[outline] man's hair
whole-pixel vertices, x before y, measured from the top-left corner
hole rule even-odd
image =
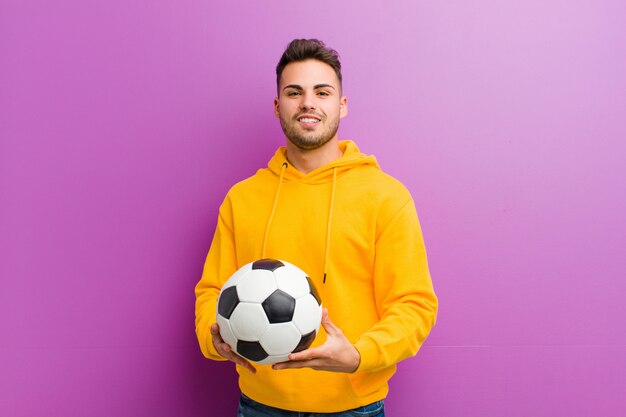
[[[276,69],[276,80],[278,89],[283,70],[289,63],[302,61],[310,59],[314,59],[327,64],[332,67],[336,74],[339,81],[339,87],[341,88],[342,83],[341,64],[339,58],[339,54],[334,50],[325,46],[322,41],[315,39],[294,39],[287,47],[280,59]]]

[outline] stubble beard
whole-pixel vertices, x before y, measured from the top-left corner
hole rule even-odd
[[[329,124],[320,132],[316,134],[309,132],[300,133],[296,118],[292,123],[284,119],[283,115],[279,115],[280,123],[283,131],[288,140],[299,149],[304,150],[313,150],[321,147],[330,141],[337,133],[339,125],[339,118],[327,119]]]

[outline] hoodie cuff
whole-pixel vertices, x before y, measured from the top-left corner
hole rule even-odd
[[[377,367],[379,362],[379,357],[380,357],[377,346],[375,343],[368,339],[361,339],[356,342],[355,346],[358,351],[360,355],[360,364],[355,372],[365,371],[369,371]]]

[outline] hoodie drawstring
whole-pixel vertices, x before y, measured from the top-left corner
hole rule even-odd
[[[337,167],[333,167],[333,172],[332,189],[330,199],[326,235],[326,239],[324,259],[324,264],[323,283],[325,283],[327,278],[329,258],[330,251],[331,233],[332,218],[334,205],[334,200],[336,187],[337,171]],[[277,188],[272,207],[265,230],[262,247],[262,258],[266,258],[266,248],[270,229],[278,202],[282,183],[285,172],[288,166],[287,161],[282,164]]]
[[[331,232],[332,217],[333,213],[334,201],[336,185],[337,167],[333,167],[333,178],[328,217],[327,230],[326,243],[324,259],[324,268],[323,283],[327,282],[326,281],[328,269],[329,254],[330,250]]]
[[[281,187],[285,171],[288,167],[288,163],[284,162],[281,167],[281,170],[277,189],[270,214],[268,220],[265,231],[264,236],[262,248],[262,258],[266,258],[266,246],[268,238],[270,228],[276,208],[278,201]]]

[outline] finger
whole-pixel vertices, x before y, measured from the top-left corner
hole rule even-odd
[[[246,360],[237,354],[233,351],[231,346],[224,342],[220,342],[222,343],[218,343],[216,347],[221,355],[228,360],[233,362],[244,367],[254,373],[256,372],[256,369]]]
[[[233,362],[243,367],[252,373],[256,373],[256,369],[251,363],[237,355],[234,355]]]
[[[332,336],[336,335],[342,331],[330,320],[328,313],[328,311],[325,307],[323,310],[321,323],[323,327],[327,334],[327,335]]]
[[[223,356],[228,360],[247,369],[252,373],[256,373],[256,369],[251,363],[235,353],[229,345],[224,343],[224,351]]]
[[[327,362],[323,359],[311,359],[313,360],[292,361],[282,362],[272,365],[273,370],[297,369],[306,368],[316,369],[314,370],[331,369]]]
[[[289,355],[289,361],[300,361],[311,360],[319,358],[326,358],[327,356],[325,349],[322,348],[323,344],[322,346],[314,348],[307,349],[299,352],[293,353]]]
[[[311,361],[297,361],[289,360],[291,361],[277,363],[271,366],[274,370],[295,369],[303,368],[307,366]]]
[[[256,373],[256,368],[249,362],[233,352],[232,347],[223,340],[219,332],[219,326],[217,323],[213,323],[210,328],[210,331],[214,339],[214,344],[220,355],[226,359],[244,367],[253,373]]]
[[[328,308],[324,307],[322,311],[322,321],[325,321],[329,319],[328,310]]]
[[[210,327],[210,332],[213,338],[217,340],[222,341],[221,335],[219,331],[219,326],[217,323],[213,323]]]

